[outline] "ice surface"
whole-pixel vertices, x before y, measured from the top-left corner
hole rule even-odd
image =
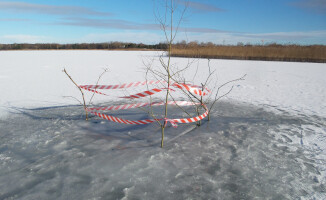
[[[95,84],[103,68],[109,68],[110,72],[103,77],[100,84],[114,84],[144,80],[144,63],[150,63],[158,66],[157,57],[160,52],[81,51],[0,51],[0,139],[0,199],[301,199],[326,199],[326,93],[325,64],[249,61],[211,60],[210,65],[217,70],[217,85],[247,74],[246,80],[235,84],[233,92],[216,106],[210,122],[204,120],[202,126],[181,125],[176,129],[169,126],[166,131],[165,149],[160,149],[160,128],[153,124],[141,126],[123,125],[105,121],[93,116],[87,123],[84,119],[83,110],[73,98],[63,96],[80,97],[79,91],[61,71],[64,66],[79,84]],[[191,60],[194,65],[184,74],[199,85],[207,75],[207,59]],[[147,114],[136,109],[116,113],[116,115],[131,119],[147,119]],[[118,94],[114,93],[107,97],[96,96],[94,102],[109,105],[122,103],[116,101]],[[183,68],[190,60],[181,58],[173,58],[173,65]],[[177,109],[169,108],[172,117],[181,116]]]
[[[177,128],[167,127],[165,149],[159,148],[160,136],[159,127],[152,125],[142,126],[122,125],[102,120],[94,117],[88,122],[84,121],[82,107],[73,106],[32,109],[16,108],[16,113],[1,121],[0,168],[0,199],[12,198],[17,199],[255,199],[322,199],[326,198],[325,153],[322,149],[311,149],[311,134],[325,142],[326,137],[322,119],[317,119],[311,116],[295,117],[285,113],[276,114],[255,106],[236,102],[219,102],[210,122],[204,121],[200,128],[182,124]],[[140,118],[145,117],[137,111],[124,113],[127,117]]]

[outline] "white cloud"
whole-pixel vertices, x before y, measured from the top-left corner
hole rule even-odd
[[[97,19],[85,18],[75,17],[72,17],[68,18],[62,18],[61,22],[52,23],[55,25],[76,26],[84,27],[99,28],[113,29],[132,30],[160,30],[160,25],[156,24],[147,24],[134,22],[125,20],[115,19]]]
[[[219,44],[236,44],[239,42],[245,43],[258,44],[262,42],[263,39],[265,43],[268,42],[286,43],[305,44],[322,44],[326,45],[325,39],[326,37],[326,29],[321,31],[317,31],[295,32],[285,32],[263,33],[230,33],[226,32],[216,33],[207,33],[197,34],[189,33],[185,34],[180,32],[175,40],[179,41],[184,39],[187,41],[192,41],[196,40],[199,42],[208,42],[208,41]]]
[[[219,44],[236,44],[239,42],[255,44],[260,44],[263,39],[265,43],[270,42],[284,43],[307,44],[322,44],[326,45],[325,39],[326,37],[326,30],[322,31],[293,32],[286,32],[264,33],[259,34],[251,33],[230,33],[226,32],[200,33],[191,33],[179,32],[174,40],[177,41],[185,40],[189,42],[197,40],[199,42],[213,42]],[[105,42],[114,41],[144,43],[152,44],[165,41],[163,34],[156,33],[142,32],[117,32],[119,33],[96,34],[91,34],[77,40],[81,42]]]
[[[276,32],[272,33],[252,34],[254,33],[248,34],[244,34],[244,37],[249,38],[260,38],[264,40],[274,42],[272,41],[278,42],[278,41],[282,42],[299,43],[304,44],[309,42],[307,41],[314,41],[314,42],[322,44],[322,41],[324,41],[323,45],[324,44],[326,44],[325,40],[326,36],[326,30],[322,30],[320,31],[308,31],[302,32],[304,31],[298,32]]]
[[[214,33],[192,33],[178,32],[175,42],[183,40],[189,41],[208,42],[212,42],[218,44],[237,44],[238,42],[256,44],[261,44],[262,40],[266,43],[271,42],[301,44],[321,44],[326,45],[325,39],[326,37],[326,30],[320,31],[294,32],[257,33],[230,33],[226,32]],[[6,35],[0,36],[0,43],[95,43],[116,41],[125,42],[129,42],[150,44],[154,44],[165,41],[164,35],[160,33],[148,32],[124,31],[125,32],[101,33],[93,33],[77,38],[60,38],[32,35]]]
[[[5,11],[10,11],[15,13],[19,12],[20,13],[33,13],[40,14],[57,15],[61,16],[72,15],[85,15],[104,16],[109,16],[113,14],[110,14],[112,13],[95,11],[95,10],[84,7],[78,6],[58,6],[42,4],[34,4],[30,3],[13,1],[14,2],[5,1],[1,1],[0,4],[0,10]]]
[[[4,35],[0,36],[0,43],[4,44],[21,43],[44,43],[49,42],[50,38],[45,36],[27,35],[17,34],[19,35]]]
[[[310,31],[308,32],[278,32],[272,33],[254,34],[248,34],[246,35],[256,37],[258,36],[263,37],[267,37],[279,39],[286,38],[292,38],[299,39],[307,37],[326,36],[326,31]]]
[[[202,13],[211,12],[222,12],[226,10],[219,8],[212,4],[207,4],[200,2],[190,1],[186,0],[188,1],[179,1],[181,2],[187,6],[188,7],[196,11],[197,12],[204,12]]]
[[[290,4],[301,9],[306,10],[314,13],[318,13],[321,14],[326,15],[326,1],[324,0],[300,0],[296,2],[293,2]]]
[[[164,41],[164,39],[163,35],[158,34],[154,33],[144,32],[119,32],[115,33],[97,34],[90,34],[78,40],[81,42],[108,42],[112,41],[129,42],[139,43],[154,44]]]
[[[140,23],[131,21],[116,19],[95,19],[89,18],[73,17],[69,17],[67,18],[62,18],[60,22],[52,23],[54,25],[75,26],[85,27],[105,29],[110,29],[131,30],[145,30],[160,31],[162,27],[158,24]],[[211,28],[181,27],[179,27],[179,30],[184,30],[188,32],[199,33],[207,33],[224,32],[228,32]],[[167,28],[169,29],[168,25]]]

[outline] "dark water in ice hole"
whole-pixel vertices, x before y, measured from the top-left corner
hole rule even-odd
[[[326,139],[324,134],[315,130],[325,130],[325,119],[315,116],[291,116],[285,111],[281,111],[276,114],[255,106],[238,103],[219,102],[210,122],[204,120],[202,126],[193,129],[188,125],[181,125],[176,129],[169,126],[166,130],[165,149],[159,148],[160,136],[160,129],[154,125],[135,126],[118,124],[101,120],[94,116],[89,122],[85,122],[81,107],[75,106],[29,109],[12,108],[13,114],[8,118],[0,119],[0,199],[256,199],[326,199],[325,170],[322,166],[326,164],[325,160],[318,157],[322,152],[319,148],[306,147],[306,138]],[[136,110],[119,112],[119,116],[131,119],[147,118],[142,112]],[[169,110],[176,118],[176,109]]]

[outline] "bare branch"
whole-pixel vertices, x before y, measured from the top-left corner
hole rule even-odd
[[[246,74],[241,77],[233,80],[231,80],[225,83],[218,87],[218,88],[216,92],[214,100],[211,105],[209,109],[209,114],[211,111],[211,110],[217,101],[223,97],[227,96],[233,89],[233,85],[229,91],[219,97],[218,98],[219,92],[219,90],[225,86],[233,82],[244,80],[246,79],[244,79],[246,76]]]
[[[172,36],[172,41],[170,42],[174,41],[175,38],[177,34],[178,30],[180,26],[180,24],[183,19],[183,17],[188,7],[189,2],[187,2],[183,10],[180,18],[178,22],[178,26],[177,24],[176,28],[173,38]]]
[[[67,72],[65,68],[63,71],[69,78],[80,91],[82,95],[83,100],[83,104],[86,115],[86,120],[88,120],[88,117],[87,106],[86,106],[84,94],[82,90],[79,86],[71,77]]]
[[[80,100],[75,97],[71,96],[62,96],[65,98],[71,98],[75,100],[81,105],[83,106],[83,104]]]
[[[105,73],[108,72],[108,68],[104,68],[104,70],[100,75],[98,78],[97,83],[96,81],[96,86],[97,86],[100,80]],[[89,105],[90,105],[95,94],[97,90],[97,87],[95,87],[95,89],[89,101]]]

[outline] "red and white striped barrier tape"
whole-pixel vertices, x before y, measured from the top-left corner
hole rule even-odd
[[[122,84],[118,85],[79,85],[84,89],[116,89],[121,89],[133,87],[148,85],[156,84],[161,83],[165,83],[165,81],[153,81],[153,80],[151,81],[135,82]]]
[[[86,108],[87,111],[104,119],[115,122],[119,123],[128,124],[134,124],[138,125],[151,123],[164,120],[165,126],[169,121],[173,127],[177,127],[177,123],[190,123],[194,122],[199,121],[206,117],[208,113],[207,107],[203,104],[204,109],[205,107],[205,113],[198,116],[189,118],[171,119],[166,118],[164,119],[157,119],[135,120],[128,120],[97,112],[95,111],[112,110],[122,110],[141,107],[148,106],[156,106],[165,105],[165,102],[155,102],[153,103],[143,103],[127,104],[114,106],[102,107]],[[79,87],[86,90],[103,95],[108,95],[101,92],[97,91],[97,89],[121,89],[140,86],[156,84],[161,83],[167,83],[164,81],[146,81],[142,82],[135,82],[127,84],[115,85],[80,85]],[[192,93],[201,96],[209,95],[207,94],[211,92],[208,88],[204,88],[207,92],[201,90],[200,86],[188,84],[178,83],[174,83],[170,85],[183,90],[186,90]],[[120,97],[121,98],[140,98],[144,97],[149,96],[167,89],[174,91],[176,91],[170,88],[155,88],[150,90],[135,94],[130,96]],[[188,105],[196,105],[197,103],[190,102],[184,101],[170,101],[166,104],[171,105],[185,106]]]
[[[82,89],[84,89],[89,91],[95,93],[107,96],[110,96],[106,94],[98,91],[96,90],[91,89],[86,87],[80,86],[78,86]]]
[[[118,98],[130,98],[128,99],[140,98],[152,95],[156,93],[158,93],[162,91],[168,89],[166,88],[155,88],[153,89],[152,89],[148,91],[146,91],[132,95],[128,96],[120,97]],[[95,93],[107,96],[109,96],[109,95],[98,91],[95,89],[96,90],[90,89],[89,88],[82,86],[78,86],[81,88],[89,91]],[[176,91],[170,88],[169,90],[172,91]]]
[[[189,118],[177,119],[165,119],[166,122],[170,122],[172,126],[176,128],[177,127],[177,123],[190,123],[199,121],[205,118],[208,114],[208,110],[206,106],[204,105],[203,105],[206,111],[203,114],[196,117]]]
[[[99,89],[103,90],[114,89],[121,89],[140,86],[156,84],[161,83],[166,83],[166,81],[146,81],[142,82],[139,82],[127,83],[119,85],[80,85],[79,87],[83,89],[103,95],[109,96],[107,94],[97,91]],[[202,91],[200,86],[188,84],[180,83],[172,83],[171,86],[184,90],[186,90],[194,94],[201,96],[206,96],[211,91],[207,88],[203,89],[208,91],[206,92]],[[122,97],[119,98],[139,98],[152,95],[159,92],[167,88],[155,88],[148,91],[146,91],[132,95],[128,96]],[[169,88],[171,91],[175,91],[173,89]]]
[[[132,95],[128,96],[120,97],[121,98],[128,98],[132,99],[136,98],[140,98],[152,95],[156,93],[158,93],[164,90],[166,90],[169,88],[154,88],[154,89],[147,91],[146,91]],[[172,91],[176,91],[170,88],[169,90]]]
[[[164,120],[166,126],[167,122],[170,122],[173,127],[177,127],[177,123],[190,123],[202,120],[203,119],[207,116],[208,112],[207,106],[203,105],[206,111],[202,114],[198,116],[190,118],[171,119],[166,118],[164,119],[155,119],[137,120],[128,120],[120,118],[105,114],[99,113],[92,110],[96,110],[98,109],[87,108],[87,112],[88,111],[93,114],[98,116],[101,118],[111,121],[119,123],[128,124],[136,124],[134,125],[149,124],[157,121],[161,121]]]
[[[114,110],[122,110],[135,108],[149,106],[160,106],[165,105],[165,102],[155,102],[151,103],[144,103],[126,104],[113,106],[101,107],[96,107],[88,108],[88,110],[92,111],[97,110],[95,111]],[[191,105],[197,105],[200,103],[196,103],[185,101],[168,101],[167,104],[170,105],[186,106]]]
[[[111,121],[119,123],[128,124],[137,124],[135,125],[147,124],[155,122],[157,120],[151,119],[141,120],[131,121],[133,120],[128,120],[112,116],[92,111],[87,108],[87,110],[91,113],[100,117],[101,118]]]
[[[191,86],[187,84],[174,83],[172,84],[175,88],[176,87],[180,89],[184,89],[192,93],[200,96],[204,96],[208,95],[208,92],[205,92],[198,88],[200,86],[195,86],[195,87],[191,85]]]
[[[203,119],[208,115],[208,111],[207,107],[203,104],[202,104],[205,109],[205,112],[202,114],[196,117],[188,118],[172,119],[168,120],[171,121],[173,121],[175,123],[190,123],[199,121]]]

